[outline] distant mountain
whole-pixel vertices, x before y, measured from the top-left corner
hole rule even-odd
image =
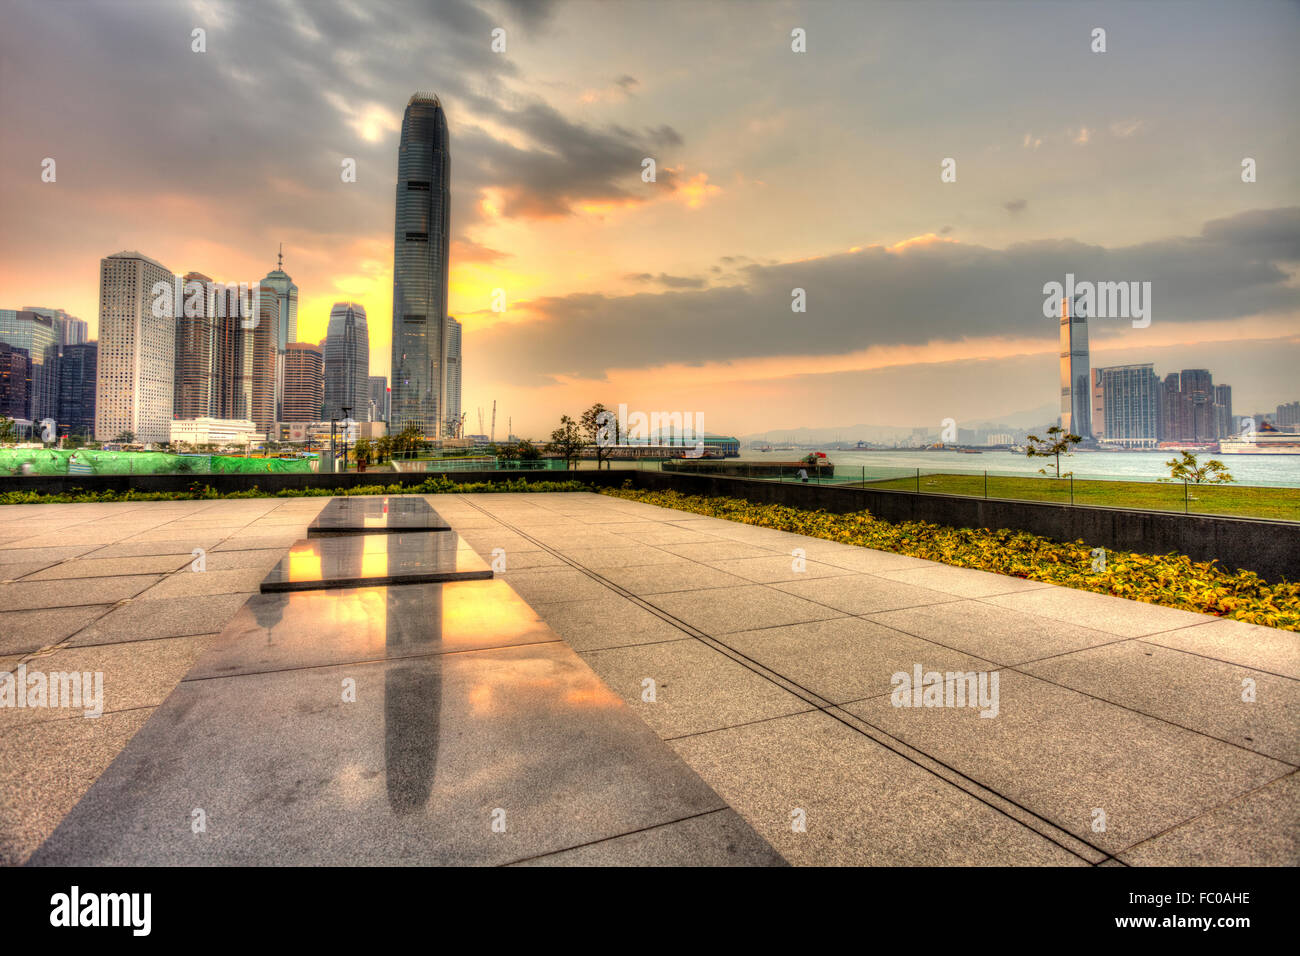
[[[766,441],[776,444],[814,444],[838,441],[847,442],[865,441],[874,442],[885,442],[912,437],[913,426],[864,424],[859,424],[813,428],[778,429],[738,436],[743,445],[753,441]],[[1054,405],[1049,403],[1033,408],[1020,410],[1002,415],[996,420],[958,421],[958,426],[963,429],[997,431],[1038,428],[1057,420],[1060,410]],[[927,422],[914,427],[937,433],[941,425],[935,422]]]

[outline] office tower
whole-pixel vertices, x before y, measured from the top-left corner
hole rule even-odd
[[[0,417],[18,420],[30,421],[29,402],[31,381],[29,356],[26,349],[11,345],[0,339]]]
[[[101,259],[98,369],[95,438],[111,442],[127,431],[139,442],[168,442],[174,395],[175,330],[174,301],[163,289],[173,289],[175,279],[165,266],[139,253],[126,251]]]
[[[371,375],[369,379],[369,398],[370,420],[387,422],[389,417],[387,377],[383,376],[377,376]]]
[[[1183,398],[1182,416],[1184,435],[1184,441],[1202,443],[1217,440],[1217,420],[1215,416],[1212,377],[1208,369],[1185,369],[1180,372],[1180,388]]]
[[[88,437],[94,434],[98,342],[64,345],[60,356],[59,409],[56,420],[58,435],[83,435]]]
[[[1087,327],[1087,317],[1083,315],[1079,302],[1082,296],[1077,296],[1073,303],[1063,299],[1061,305],[1060,331],[1061,411],[1061,426],[1067,433],[1076,434],[1087,440],[1092,435],[1091,418],[1092,390],[1089,369],[1089,351]]]
[[[1104,416],[1101,431],[1105,444],[1133,448],[1154,448],[1158,440],[1158,417],[1161,385],[1150,363],[1100,368],[1095,372],[1103,395],[1101,404]]]
[[[1233,437],[1232,418],[1232,390],[1230,385],[1213,385],[1214,412],[1216,420],[1217,439]]]
[[[453,317],[448,317],[448,340],[446,356],[446,419],[447,433],[453,436],[458,436],[461,416],[462,351],[462,324]]]
[[[1279,430],[1292,432],[1300,430],[1300,401],[1277,405],[1275,415],[1275,424]]]
[[[1105,391],[1101,375],[1102,369],[1092,369],[1092,404],[1091,417],[1093,437],[1099,440],[1103,439],[1105,434]]]
[[[369,413],[369,358],[368,327],[364,308],[357,303],[341,302],[332,306],[324,348],[324,407],[322,419],[349,417],[359,421],[366,420]],[[349,408],[350,412],[344,413],[343,407]]]
[[[215,328],[217,297],[212,291],[212,279],[200,273],[190,272],[184,276],[182,306],[176,319],[176,351],[173,408],[173,417],[177,419],[195,419],[210,416],[212,404]]]
[[[284,394],[285,354],[289,343],[297,341],[298,288],[283,270],[283,256],[282,249],[278,255],[277,268],[267,274],[258,285],[259,290],[275,296],[278,304],[278,326],[277,416],[282,420]]]
[[[240,296],[226,296],[227,306],[218,309],[214,319],[212,384],[209,417],[226,420],[250,420],[252,404],[253,368],[253,338],[255,329],[245,327],[252,325],[251,313],[247,318],[243,312],[253,308],[251,295],[247,302],[240,301]]]
[[[252,367],[250,412],[247,419],[254,421],[258,431],[270,434],[275,424],[281,420],[283,401],[283,353],[280,348],[281,303],[278,296],[273,289],[259,287],[252,295],[256,325],[246,333],[251,340]]]
[[[53,418],[57,415],[58,393],[58,344],[59,328],[54,320],[47,315],[31,310],[0,310],[0,341],[27,352],[27,371],[30,378],[26,401],[27,419],[37,422],[45,418]]]
[[[1169,373],[1164,379],[1161,387],[1159,435],[1161,441],[1177,442],[1182,441],[1183,429],[1182,400],[1178,373]]]
[[[88,341],[88,322],[71,316],[63,309],[33,306],[24,306],[24,311],[34,312],[47,317],[51,319],[55,327],[59,345],[83,344]]]
[[[320,421],[324,396],[324,349],[319,345],[301,342],[290,342],[286,350],[284,404],[283,421],[291,423],[310,423]]]
[[[394,249],[390,430],[399,431],[410,424],[419,427],[426,437],[441,437],[446,409],[445,357],[447,346],[446,310],[447,306],[449,235],[449,145],[447,120],[436,95],[416,93],[408,101],[401,128],[397,174]]]

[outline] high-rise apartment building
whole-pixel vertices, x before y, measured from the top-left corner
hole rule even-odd
[[[283,421],[289,423],[310,423],[320,421],[324,397],[324,349],[319,345],[301,342],[290,342],[287,347],[285,365],[285,389]]]
[[[160,263],[134,251],[125,251],[101,259],[98,368],[95,437],[110,442],[126,431],[142,442],[165,442],[169,440],[174,398],[175,319],[170,295],[154,309],[160,288],[173,288],[173,275]]]
[[[340,302],[332,306],[324,348],[324,400],[323,420],[348,417],[360,421],[367,420],[369,413],[369,354],[368,327],[364,307],[356,303]]]
[[[253,368],[253,329],[245,326],[252,326],[251,297],[249,303],[244,303],[237,296],[214,318],[212,384],[209,417],[224,420],[250,420],[252,405]],[[246,305],[251,314],[244,316]]]
[[[26,349],[11,345],[0,339],[0,417],[16,420],[31,421],[29,408],[31,380],[29,356]]]
[[[1217,438],[1227,438],[1233,436],[1232,389],[1230,385],[1213,385],[1214,412],[1216,423]]]
[[[281,302],[273,288],[258,287],[253,294],[255,325],[246,332],[251,341],[252,362],[250,419],[255,423],[259,432],[270,433],[283,412],[284,354],[280,347]]]
[[[1277,405],[1275,415],[1275,424],[1281,431],[1295,431],[1300,424],[1300,401]]]
[[[62,347],[60,360],[59,409],[57,419],[57,431],[60,436],[71,435],[93,436],[95,427],[95,414],[98,342],[76,343]]]
[[[1094,380],[1103,395],[1100,404],[1104,418],[1100,426],[1101,439],[1105,444],[1131,448],[1154,448],[1159,440],[1158,431],[1160,391],[1162,386],[1150,363],[1100,368],[1094,371]]]
[[[387,377],[370,375],[369,380],[369,398],[370,420],[387,422],[389,418],[388,391]]]
[[[1092,397],[1092,379],[1089,369],[1089,350],[1087,320],[1080,305],[1081,295],[1072,302],[1063,298],[1061,305],[1060,333],[1061,426],[1065,431],[1089,439],[1092,435],[1091,415]]]
[[[397,431],[414,424],[428,437],[442,437],[447,411],[446,399],[447,307],[449,239],[449,136],[445,113],[436,94],[415,93],[407,103],[401,129],[397,174],[394,249],[390,430]]]

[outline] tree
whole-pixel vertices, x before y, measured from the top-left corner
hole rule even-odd
[[[1032,435],[1028,435],[1026,453],[1027,457],[1036,457],[1055,458],[1053,467],[1054,477],[1068,477],[1073,473],[1060,474],[1060,459],[1062,454],[1070,456],[1072,446],[1082,441],[1081,436],[1069,433],[1059,426],[1051,426],[1047,431],[1047,439]],[[1048,474],[1047,468],[1040,468],[1039,473]]]
[[[135,436],[133,432],[129,430],[124,430],[113,440],[115,443],[126,444],[131,444],[135,443]]]
[[[375,442],[376,464],[381,463],[391,457],[393,449],[393,438],[387,434],[377,439]]]
[[[1196,484],[1204,483],[1209,484],[1229,483],[1236,481],[1222,462],[1212,459],[1200,464],[1195,454],[1189,451],[1183,451],[1180,458],[1171,459],[1165,463],[1171,470],[1171,477],[1158,479],[1162,481],[1186,481]]]
[[[370,439],[365,437],[359,437],[353,447],[353,452],[355,460],[359,463],[364,462],[369,463],[374,454],[374,445]]]
[[[515,447],[516,453],[519,460],[525,462],[534,462],[539,460],[541,456],[540,450],[532,443],[525,439],[521,439]]]
[[[608,462],[615,446],[620,443],[621,438],[617,416],[607,410],[603,403],[595,403],[581,416],[581,427],[586,436],[588,443],[594,445],[596,449],[597,469],[601,467],[603,462]]]
[[[581,450],[585,447],[586,442],[578,424],[565,414],[561,419],[560,427],[552,431],[550,440],[546,446],[547,451],[562,456],[566,462],[566,468],[575,467],[580,457]]]
[[[17,435],[16,424],[14,420],[6,416],[0,416],[0,444],[9,444],[16,443],[17,439]]]

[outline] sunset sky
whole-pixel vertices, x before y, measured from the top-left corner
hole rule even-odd
[[[464,322],[464,404],[469,432],[497,398],[498,429],[538,436],[595,402],[703,413],[706,430],[737,435],[802,427],[1046,421],[1058,404],[1056,323],[1043,317],[1043,284],[1065,278],[1151,281],[1154,319],[1144,330],[1118,319],[1092,321],[1093,366],[1153,361],[1159,374],[1201,366],[1232,387],[1238,415],[1300,399],[1300,109],[1300,5],[1288,2],[1015,3],[685,2],[372,2],[368,0],[113,2],[0,0],[0,307],[59,306],[96,326],[99,258],[127,248],[224,282],[253,281],[274,267],[279,242],[300,295],[299,339],[320,341],[333,301],[357,300],[368,310],[372,374],[389,374],[396,146],[403,107],[415,90],[437,92],[448,113],[452,154],[451,312]],[[792,288],[806,289],[807,313],[791,313]],[[957,182],[940,182],[940,162],[956,159]],[[793,28],[807,30],[807,53],[791,52]],[[642,158],[656,159],[657,183],[642,182]],[[41,182],[43,158],[56,159],[57,182]],[[1091,52],[1093,28],[1106,29],[1106,53]],[[1241,182],[1244,157],[1257,161],[1257,182]],[[206,53],[191,52],[193,29],[206,30]],[[346,158],[357,160],[357,183],[339,177]],[[506,291],[507,312],[491,311],[493,289]],[[496,27],[506,30],[506,52],[490,49]]]

